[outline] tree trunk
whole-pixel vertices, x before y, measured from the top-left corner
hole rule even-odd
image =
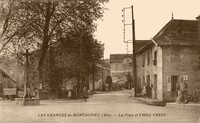
[[[45,17],[45,23],[43,33],[44,37],[43,38],[43,43],[42,45],[40,58],[38,67],[39,75],[39,83],[42,84],[43,84],[43,67],[46,53],[48,48],[48,44],[50,40],[49,29],[49,25],[51,17],[51,2],[49,2],[48,1],[47,6]]]

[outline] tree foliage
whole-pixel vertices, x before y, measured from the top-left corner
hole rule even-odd
[[[99,60],[102,56],[102,46],[93,38],[93,34],[96,29],[95,21],[103,16],[104,8],[99,0],[90,0],[77,0],[71,1],[73,0],[52,1],[48,0],[37,1],[29,0],[31,1],[12,0],[8,0],[10,1],[2,6],[5,9],[1,9],[2,14],[2,18],[0,20],[1,26],[3,26],[3,32],[1,36],[1,41],[3,44],[1,50],[8,51],[9,49],[13,52],[17,53],[18,55],[26,49],[33,51],[39,51],[37,64],[39,72],[38,76],[40,81],[44,80],[43,73],[45,57],[47,53],[50,44],[55,43],[57,48],[62,48],[55,50],[56,53],[60,53],[62,57],[64,53],[66,55],[59,60],[59,64],[60,63],[64,62],[66,58],[70,59],[67,64],[72,67],[76,63],[82,59],[84,59],[82,63],[84,65],[89,66],[91,62]],[[80,59],[77,58],[81,55]],[[77,62],[73,62],[74,59]],[[56,59],[60,58],[58,56]]]

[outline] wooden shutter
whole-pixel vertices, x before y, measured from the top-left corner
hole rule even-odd
[[[188,75],[185,75],[185,81],[188,81]]]
[[[184,76],[182,75],[180,75],[180,82],[183,83],[184,81]]]
[[[154,86],[153,86],[156,91],[157,88],[157,74],[154,74]]]
[[[172,87],[171,80],[171,76],[167,76],[167,91],[170,92],[171,92],[171,87],[172,89],[171,85]]]

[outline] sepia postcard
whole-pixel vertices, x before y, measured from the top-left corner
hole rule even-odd
[[[117,0],[0,0],[0,123],[200,123],[200,13],[199,0]]]

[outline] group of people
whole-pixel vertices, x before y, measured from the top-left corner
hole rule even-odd
[[[144,98],[145,97],[151,98],[152,88],[149,86],[146,85],[144,86],[143,87],[141,94]]]
[[[176,101],[178,103],[186,103],[190,102],[199,103],[200,101],[200,91],[198,87],[194,90],[192,94],[188,94],[188,87],[187,83],[181,83],[183,84],[183,88],[181,89],[179,85],[177,88],[178,95]]]
[[[178,95],[176,99],[176,102],[179,103],[187,103],[189,102],[200,103],[200,90],[198,86],[195,90],[194,90],[192,94],[188,94],[188,86],[186,82],[184,84],[183,82],[181,87],[179,86],[177,86],[177,91]],[[143,88],[141,92],[141,96],[149,98],[151,98],[152,88],[149,86],[145,85],[144,87],[143,85]]]
[[[188,97],[188,95],[187,86],[188,88],[187,83],[182,83],[183,87],[182,88],[179,86],[177,86],[177,90],[178,94],[176,101],[178,103],[188,103],[189,102]]]

